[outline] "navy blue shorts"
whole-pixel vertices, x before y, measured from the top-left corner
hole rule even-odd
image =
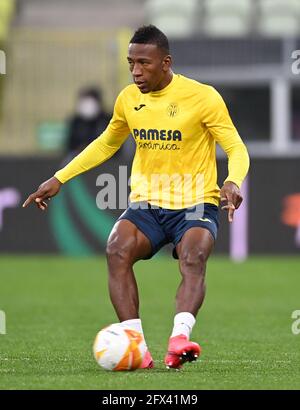
[[[139,203],[133,203],[117,220],[125,219],[130,221],[149,239],[152,249],[151,255],[143,259],[149,259],[161,249],[165,245],[172,242],[174,246],[173,253],[173,258],[178,259],[176,250],[176,246],[180,241],[187,230],[193,227],[199,227],[207,229],[211,234],[215,241],[216,240],[219,223],[218,220],[218,207],[209,203],[202,204],[189,208],[174,210],[151,206],[148,204],[143,203],[143,208],[139,207]]]

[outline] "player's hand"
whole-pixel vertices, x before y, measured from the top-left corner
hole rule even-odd
[[[44,211],[46,210],[48,206],[46,201],[50,200],[50,198],[56,195],[59,191],[62,184],[57,178],[53,177],[48,180],[44,182],[38,187],[37,191],[31,194],[26,200],[23,204],[23,208],[27,207],[30,204],[34,202],[40,210]]]
[[[223,186],[220,192],[221,198],[221,209],[224,210],[228,210],[228,221],[232,223],[235,210],[238,209],[243,200],[240,190],[236,184],[232,182],[228,181]]]

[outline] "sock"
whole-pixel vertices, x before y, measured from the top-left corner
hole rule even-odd
[[[181,334],[185,335],[189,340],[189,338],[193,327],[196,321],[195,317],[190,313],[188,312],[181,312],[177,314],[176,314],[174,318],[174,325],[171,337],[177,336]]]
[[[129,327],[139,332],[143,335],[144,335],[142,327],[141,319],[137,318],[136,319],[132,319],[121,322],[121,325],[124,325]]]

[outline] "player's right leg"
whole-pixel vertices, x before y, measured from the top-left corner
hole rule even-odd
[[[133,270],[133,264],[140,259],[145,258],[151,254],[151,245],[149,240],[130,220],[119,220],[115,225],[108,239],[106,252],[109,274],[109,289],[111,300],[120,321],[134,319],[139,317],[139,304],[138,289]]]
[[[115,225],[109,237],[106,251],[109,274],[109,287],[110,297],[120,322],[126,321],[126,325],[132,326],[137,330],[143,333],[141,322],[139,318],[139,298],[137,285],[133,270],[133,264],[140,259],[147,258],[151,253],[152,248],[149,240],[130,220],[119,220]],[[149,351],[146,352],[141,368],[149,368],[153,367],[153,360]]]

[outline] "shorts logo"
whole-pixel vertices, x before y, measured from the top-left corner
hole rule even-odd
[[[207,222],[212,223],[212,221],[210,219],[206,218],[199,218],[199,220],[203,222]]]
[[[168,107],[167,108],[167,112],[168,116],[173,117],[175,117],[179,112],[179,108],[177,103],[170,103]]]

